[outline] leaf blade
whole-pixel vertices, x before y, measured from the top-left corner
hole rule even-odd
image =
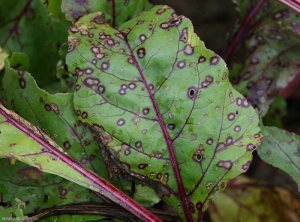
[[[300,190],[300,180],[299,176],[300,166],[300,152],[299,148],[300,138],[299,136],[293,133],[280,129],[276,127],[269,127],[267,126],[262,128],[262,132],[265,136],[265,139],[261,146],[258,150],[258,154],[262,160],[272,165],[281,169],[287,173],[297,182],[298,186],[298,190]]]
[[[158,6],[129,21],[115,30],[104,24],[97,24],[97,18],[102,15],[96,13],[83,17],[69,31],[69,49],[66,60],[70,71],[78,75],[74,103],[82,121],[90,125],[99,131],[110,155],[117,162],[124,172],[155,187],[162,197],[176,209],[182,218],[192,221],[200,218],[215,194],[223,188],[228,180],[247,170],[251,161],[251,153],[260,142],[258,119],[255,112],[241,95],[233,89],[228,80],[228,71],[224,62],[219,56],[204,47],[204,45],[194,33],[191,22],[183,16],[177,16],[174,11],[166,6]]]

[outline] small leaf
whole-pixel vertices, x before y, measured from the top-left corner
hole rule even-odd
[[[143,206],[147,207],[151,207],[155,204],[157,204],[160,200],[159,196],[157,194],[153,189],[149,187],[144,185],[139,184],[135,186],[134,199],[143,205]]]
[[[183,16],[179,16],[168,6],[157,6],[120,26],[117,30],[97,22],[102,13],[95,13],[81,18],[69,31],[69,49],[66,60],[70,71],[78,75],[74,97],[75,108],[80,115],[81,121],[91,125],[102,137],[105,146],[103,152],[108,152],[107,156],[120,168],[122,174],[153,186],[164,200],[171,204],[181,217],[189,221],[201,219],[203,213],[209,204],[226,185],[227,181],[246,171],[251,161],[253,150],[259,145],[261,138],[257,115],[246,99],[233,89],[228,80],[228,71],[224,62],[219,56],[204,47],[204,45],[194,33],[191,22]]]
[[[82,1],[74,0],[62,0],[62,4],[61,7],[66,16],[67,20],[68,20],[74,23],[81,17],[88,14],[95,12],[102,12],[104,15],[98,18],[98,22],[110,24],[113,28],[119,26],[125,22],[141,13],[143,11],[150,8],[151,4],[146,0],[118,0],[110,1],[88,0],[80,0]]]
[[[10,67],[21,71],[28,71],[30,67],[30,62],[26,54],[18,52],[13,52],[10,56],[8,62],[9,60],[10,66]]]
[[[297,221],[300,216],[300,201],[294,197],[292,193],[285,189],[278,187],[274,187],[266,186],[261,183],[259,184],[255,181],[245,177],[240,176],[230,182],[225,190],[212,204],[208,209],[210,214],[211,219],[215,222],[232,221],[241,221],[245,222],[262,221]]]
[[[281,169],[287,173],[297,182],[298,186],[298,190],[300,191],[300,147],[300,137],[293,133],[274,127],[263,127],[262,132],[265,137],[265,139],[261,146],[258,150],[258,154],[262,160],[276,167]]]

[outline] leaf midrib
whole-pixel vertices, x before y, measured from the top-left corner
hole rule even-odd
[[[168,132],[165,125],[158,105],[151,91],[150,87],[138,62],[133,50],[130,45],[129,40],[128,42],[127,36],[124,36],[125,42],[127,46],[134,61],[134,64],[137,69],[139,73],[143,83],[145,86],[148,93],[154,109],[158,119],[158,122],[163,133],[168,149],[171,158],[172,167],[175,175],[176,181],[178,187],[180,198],[187,221],[193,221],[188,205],[188,200],[183,184],[178,165],[178,162],[175,154],[173,145]]]

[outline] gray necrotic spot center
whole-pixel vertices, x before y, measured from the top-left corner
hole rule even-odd
[[[193,87],[189,87],[187,91],[187,96],[191,99],[195,99],[197,97],[198,89],[196,87],[192,86]]]

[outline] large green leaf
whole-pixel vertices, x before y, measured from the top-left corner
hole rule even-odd
[[[66,60],[70,71],[78,75],[76,90],[74,97],[75,109],[80,115],[81,121],[91,125],[100,135],[106,148],[103,148],[110,163],[115,163],[121,170],[116,172],[152,185],[165,201],[171,204],[182,218],[190,221],[200,219],[207,206],[225,186],[228,180],[246,171],[251,161],[253,151],[261,141],[257,115],[248,102],[228,82],[228,71],[223,60],[213,52],[205,48],[203,42],[194,34],[191,22],[183,16],[179,16],[168,6],[157,6],[122,25],[116,30],[104,24],[99,24],[102,13],[94,13],[79,19],[69,32],[69,50]]]
[[[297,182],[298,186],[298,190],[300,191],[300,150],[299,146],[300,142],[300,137],[293,133],[274,127],[263,127],[262,132],[265,137],[265,139],[261,146],[258,150],[258,154],[262,160],[272,165],[281,169],[287,173]]]
[[[98,144],[94,139],[88,126],[83,124],[78,120],[78,116],[74,109],[72,102],[73,100],[73,94],[69,93],[50,94],[37,86],[34,80],[29,73],[15,70],[11,68],[7,64],[4,75],[2,85],[3,91],[3,98],[6,102],[8,108],[15,111],[21,116],[32,123],[40,127],[55,139],[56,143],[65,149],[65,151],[82,164],[104,178],[108,179],[108,172],[100,153]],[[122,190],[129,195],[133,195],[131,182],[121,179],[112,182],[115,186]],[[24,67],[26,62],[22,61],[24,54],[17,53],[13,53],[14,57],[14,63],[18,63],[18,67]],[[139,196],[135,196],[140,203],[145,203],[144,199],[146,198],[147,194],[143,194],[145,197],[142,196],[140,191],[141,187],[137,185],[136,189]],[[150,203],[154,203],[158,196],[152,196],[149,200]],[[10,62],[13,60],[10,57]]]

